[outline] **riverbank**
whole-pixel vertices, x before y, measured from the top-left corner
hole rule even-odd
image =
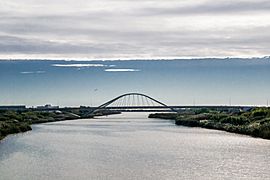
[[[25,132],[31,130],[32,130],[31,125],[32,124],[60,121],[67,120],[71,120],[80,118],[81,117],[77,115],[72,113],[66,112],[58,112],[54,111],[52,112],[32,111],[31,110],[25,111],[13,111],[1,110],[0,113],[0,140],[10,134]]]
[[[241,111],[237,112],[223,111],[219,111],[210,109],[196,110],[191,110],[187,113],[162,113],[150,114],[148,118],[153,118],[170,119],[175,120],[175,125],[180,125],[192,127],[200,127],[204,128],[211,129],[221,130],[234,133],[249,135],[254,137],[258,137],[266,139],[270,139],[270,108],[257,107],[247,112]]]

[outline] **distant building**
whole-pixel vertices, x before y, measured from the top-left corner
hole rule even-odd
[[[24,105],[13,105],[15,106],[11,105],[9,106],[0,106],[0,110],[25,110],[26,108],[26,106]]]
[[[48,110],[53,109],[51,110],[59,109],[59,106],[52,106],[51,104],[47,104],[43,106],[37,106],[36,110],[37,109],[44,110]]]

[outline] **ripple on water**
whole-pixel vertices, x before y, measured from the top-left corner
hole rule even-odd
[[[140,114],[114,115],[116,116],[94,119],[59,122],[35,125],[33,127],[33,131],[26,133],[7,137],[0,145],[0,179],[6,180],[57,179],[61,180],[72,179],[270,179],[270,172],[267,167],[270,163],[270,141],[251,137],[213,130],[176,126],[170,121],[147,119],[145,115]]]

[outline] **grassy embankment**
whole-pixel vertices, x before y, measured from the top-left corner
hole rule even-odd
[[[257,107],[259,108],[255,108],[248,112],[239,112],[235,113],[225,112],[208,109],[198,110],[194,110],[189,113],[178,113],[180,114],[172,113],[163,113],[151,114],[148,118],[154,118],[171,119],[175,120],[175,125],[182,125],[192,127],[201,127],[211,129],[223,130],[229,132],[250,135],[255,137],[259,137],[267,139],[270,139],[270,108]]]
[[[0,113],[0,140],[4,138],[6,136],[10,134],[24,132],[31,130],[31,124],[41,123],[58,121],[76,119],[79,117],[70,113],[45,112],[39,111],[30,111],[32,110],[24,111],[15,111],[1,110]]]

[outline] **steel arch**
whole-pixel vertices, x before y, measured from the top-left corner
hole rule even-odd
[[[172,111],[177,112],[176,110],[171,107],[170,107],[163,103],[147,95],[140,93],[127,93],[122,95],[121,95],[111,100],[106,102],[94,109],[91,113],[93,113],[98,110],[104,108],[105,108],[119,99],[120,99],[126,96],[133,96],[131,95],[141,96],[149,99],[159,104],[160,104],[160,105],[172,110]]]

